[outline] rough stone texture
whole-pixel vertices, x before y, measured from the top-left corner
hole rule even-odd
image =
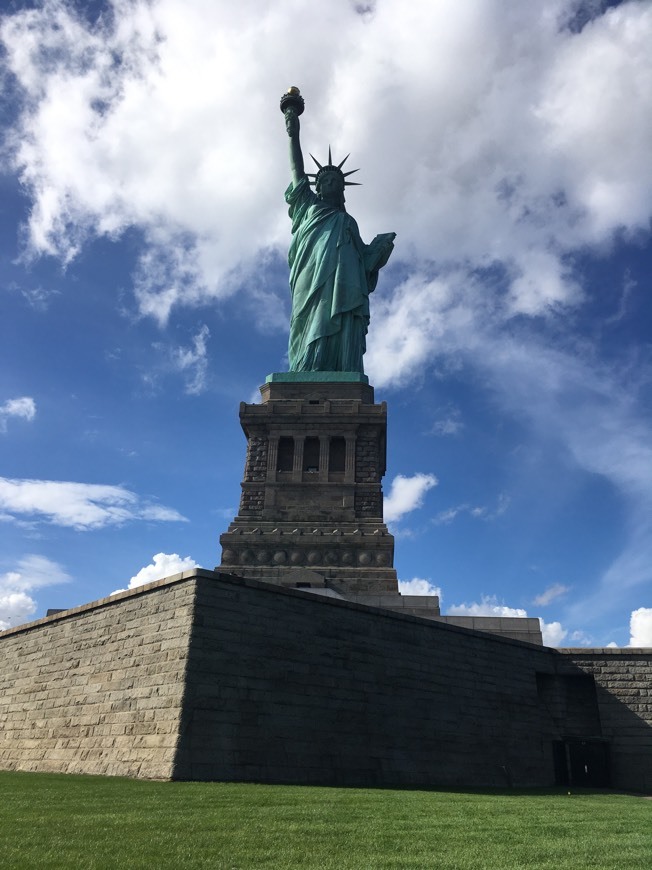
[[[177,747],[188,646],[193,615],[196,579],[182,580],[184,575],[75,609],[0,634],[0,768],[166,778],[171,776]]]
[[[561,673],[574,672],[577,668],[593,677],[596,687],[598,713],[601,727],[601,736],[610,742],[613,785],[652,793],[652,649],[589,649],[569,649],[560,651],[569,663],[565,668],[563,660],[558,668]]]
[[[554,775],[541,735],[536,669],[553,667],[549,651],[427,621],[331,599],[315,601],[316,596],[234,581],[234,585],[204,584],[198,591],[198,615],[190,647],[188,703],[175,777],[199,779],[217,778],[331,784],[465,785],[551,784]]]
[[[375,404],[373,387],[363,382],[337,382],[329,378],[301,382],[295,372],[288,381],[284,375],[273,375],[261,388],[262,404],[240,403],[240,421],[248,443],[239,512],[220,539],[222,558],[216,570],[289,587],[325,589],[354,601],[381,596],[381,606],[403,613],[431,617],[439,615],[438,599],[432,596],[427,605],[409,605],[401,599],[394,563],[394,540],[383,521],[382,479],[386,470],[387,404]],[[462,616],[457,624],[530,642],[542,643],[540,628],[535,620],[500,620]],[[335,470],[330,464],[333,439],[346,445]],[[313,455],[310,463],[304,462],[307,440],[319,443],[318,456]],[[314,572],[308,580],[305,571]]]
[[[373,607],[377,607],[424,618],[440,617],[439,596],[415,596],[389,593],[384,595],[372,594],[347,594],[346,599],[353,602]]]
[[[265,437],[258,435],[252,435],[248,441],[244,480],[248,482],[261,481],[265,481],[267,474],[267,450],[268,446]]]
[[[243,576],[291,586],[304,582],[297,575],[304,569],[317,570],[326,584],[336,591],[399,594],[394,566],[394,540],[383,521],[382,478],[385,472],[387,411],[385,403],[374,404],[373,388],[363,383],[311,382],[268,382],[261,388],[262,404],[240,403],[240,421],[248,442],[239,513],[220,539],[222,550],[220,570],[235,570]]]
[[[240,515],[244,516],[253,515],[253,516],[260,515],[264,506],[264,489],[252,488],[244,490],[241,495],[240,508],[239,507]]]
[[[323,401],[359,401],[365,404],[374,405],[374,387],[368,384],[366,377],[362,380],[343,380],[337,381],[329,377],[325,380],[315,380],[316,373],[305,373],[309,375],[307,380],[276,381],[273,375],[268,377],[265,384],[260,387],[261,395],[264,403],[272,401],[286,401],[296,399],[296,387],[299,386],[303,394],[307,394],[308,399]],[[346,375],[351,373],[342,373]]]
[[[119,774],[148,777],[381,785],[503,786],[550,785],[554,782],[553,742],[572,736],[610,740],[613,783],[616,787],[652,790],[652,742],[650,686],[652,650],[553,650],[407,615],[227,575],[197,570],[0,634],[0,767]]]
[[[384,464],[381,458],[381,432],[374,427],[361,426],[358,431],[356,443],[356,481],[360,483],[375,483],[381,480],[381,468]]]
[[[382,493],[374,492],[366,492],[360,489],[355,495],[355,499],[354,503],[356,515],[362,517],[367,518],[382,517],[383,509]]]
[[[537,618],[523,617],[488,617],[466,616],[441,616],[436,614],[431,618],[436,618],[440,622],[479,631],[487,632],[501,636],[526,642],[543,645],[540,623]]]

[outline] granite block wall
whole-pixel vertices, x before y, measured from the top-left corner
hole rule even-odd
[[[558,668],[560,673],[574,672],[578,668],[584,673],[591,675],[595,681],[602,737],[609,742],[611,782],[614,787],[631,789],[652,794],[652,649],[607,648],[590,650],[563,650],[558,657]]]
[[[182,581],[179,575],[178,582],[151,584],[140,591],[112,597],[0,634],[0,769],[10,769],[170,778],[175,756],[196,580]]]
[[[162,778],[371,785],[448,786],[547,786],[555,782],[554,742],[585,736],[610,742],[613,785],[652,791],[651,650],[555,650],[349,602],[198,569],[0,634],[0,768],[63,771]]]
[[[312,595],[224,577],[221,583],[202,582],[197,589],[197,613],[190,642],[187,691],[175,777],[193,779],[242,779],[283,782],[382,785],[505,785],[551,784],[554,776],[547,746],[542,743],[536,669],[553,668],[549,650],[332,599],[315,601]]]

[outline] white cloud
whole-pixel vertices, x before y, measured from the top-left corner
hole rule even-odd
[[[184,392],[188,395],[199,395],[206,390],[208,370],[208,350],[207,343],[211,333],[207,325],[203,324],[192,338],[190,345],[172,345],[162,342],[155,342],[151,345],[158,357],[150,367],[143,371],[141,376],[144,383],[156,393],[160,388],[160,383],[163,378],[172,374],[181,376],[184,381]]]
[[[202,325],[198,332],[194,337],[191,348],[185,348],[179,347],[174,349],[172,358],[173,366],[180,372],[185,373],[187,378],[186,391],[189,395],[198,395],[205,389],[208,362],[207,353],[207,342],[210,332],[206,325]]]
[[[464,428],[464,424],[461,418],[461,413],[459,409],[455,408],[449,408],[440,419],[436,420],[433,425],[431,430],[432,434],[440,436],[449,436],[456,435]]]
[[[436,525],[445,525],[453,522],[460,512],[469,510],[469,505],[457,505],[459,506],[449,508],[439,512],[432,521]]]
[[[366,173],[364,195],[349,197],[366,236],[391,228],[399,232],[397,255],[413,265],[413,285],[423,283],[432,259],[447,267],[458,263],[462,287],[479,266],[502,263],[510,281],[504,312],[534,314],[578,301],[579,292],[565,264],[566,252],[605,242],[617,231],[647,230],[652,200],[652,174],[649,161],[652,121],[651,68],[652,10],[647,2],[629,2],[603,12],[593,5],[593,19],[578,33],[564,24],[577,10],[576,0],[456,2],[381,3],[362,15],[349,0],[335,0],[326,7],[288,0],[267,4],[167,0],[115,2],[115,13],[90,26],[63,3],[50,0],[41,7],[6,15],[2,27],[7,64],[26,95],[22,114],[11,139],[14,163],[34,201],[28,226],[31,250],[71,259],[92,235],[117,236],[130,226],[142,228],[147,244],[134,286],[141,311],[164,321],[172,306],[223,297],[244,286],[258,258],[287,240],[289,234],[281,198],[287,158],[277,91],[298,77],[308,105],[302,120],[306,150],[323,151],[330,140],[337,153],[355,152]],[[397,340],[399,368],[415,365],[423,347]],[[425,334],[441,328],[441,310],[433,306]],[[256,58],[243,68],[242,57]]]
[[[28,555],[19,561],[15,569],[0,575],[0,631],[27,621],[37,611],[37,603],[29,593],[46,586],[69,582],[71,578],[58,563],[39,555]]]
[[[417,375],[435,354],[462,361],[481,376],[490,397],[499,411],[526,427],[528,442],[532,447],[554,444],[557,456],[572,469],[601,477],[617,494],[623,507],[625,545],[610,565],[585,593],[576,585],[576,599],[565,614],[571,623],[587,622],[618,606],[622,607],[622,592],[652,582],[652,421],[645,398],[649,389],[649,361],[632,349],[622,360],[599,363],[595,347],[564,336],[562,345],[551,340],[545,328],[536,334],[525,323],[513,323],[507,332],[496,312],[486,312],[481,285],[456,286],[455,299],[447,313],[435,321],[441,287],[429,298],[425,289],[415,288],[414,300],[399,286],[397,310],[392,307],[397,297],[380,306],[381,319],[372,352],[378,361],[376,368],[386,384],[401,385]],[[484,507],[463,502],[441,511],[432,522],[436,524],[450,523],[462,514],[488,519],[505,511],[510,501],[505,496],[494,512]],[[400,347],[393,347],[394,338],[412,350],[401,368]],[[563,332],[563,323],[555,321],[555,333]],[[389,344],[382,330],[389,324]],[[427,329],[428,316],[436,325]]]
[[[5,401],[0,407],[0,432],[6,432],[7,428],[7,420],[12,417],[23,419],[29,421],[33,420],[36,414],[36,405],[32,397],[20,397]]]
[[[452,605],[447,611],[447,615],[474,616],[509,617],[527,617],[527,611],[520,608],[514,608],[500,604],[495,595],[483,595],[480,602],[464,603],[457,605]]]
[[[488,521],[494,520],[501,516],[509,509],[510,499],[506,494],[500,494],[497,500],[496,507],[492,509],[487,506],[474,506],[467,504],[462,504],[440,511],[432,520],[433,524],[438,525],[445,525],[449,524],[462,514],[467,514],[473,518]]]
[[[652,647],[652,608],[641,607],[632,612],[630,620],[630,636],[629,647]]]
[[[60,295],[60,290],[49,290],[38,286],[26,289],[24,287],[20,292],[32,309],[40,312],[44,312],[48,309],[53,297]]]
[[[560,622],[554,621],[556,622],[547,623],[543,620],[539,618],[543,640],[543,645],[551,647],[559,647],[567,636],[568,632],[562,626]]]
[[[134,493],[121,486],[104,485],[69,482],[0,478],[0,509],[4,512],[0,517],[15,519],[25,517],[32,520],[43,520],[53,524],[81,530],[97,529],[110,525],[120,525],[126,522],[137,520],[168,521],[187,521],[184,517],[175,510],[143,500]]]
[[[153,556],[152,562],[138,571],[129,581],[128,589],[132,589],[145,584],[199,567],[197,563],[190,557],[181,557],[177,554],[159,553]],[[118,589],[111,593],[111,596],[127,590]]]
[[[569,587],[565,586],[562,584],[557,583],[549,587],[542,593],[534,598],[533,604],[537,606],[546,606],[556,599],[562,596],[569,591]]]
[[[427,491],[437,485],[437,478],[431,474],[418,473],[410,477],[398,475],[392,481],[389,493],[384,500],[384,516],[387,523],[399,521],[404,515],[422,506]]]
[[[441,602],[442,593],[440,588],[434,585],[430,580],[421,578],[414,578],[410,580],[398,580],[399,591],[401,595],[428,596],[438,596]]]
[[[267,4],[165,0],[122,2],[92,29],[61,2],[50,0],[38,8],[21,10],[2,19],[6,63],[26,98],[8,141],[12,164],[32,201],[28,228],[29,254],[50,253],[68,261],[95,235],[115,237],[136,226],[146,241],[133,282],[138,310],[164,323],[173,307],[217,301],[239,290],[278,323],[278,301],[255,279],[270,255],[286,252],[290,231],[282,198],[288,160],[275,82],[298,82],[308,102],[301,126],[305,150],[318,154],[328,145],[359,160],[365,185],[350,194],[349,205],[367,240],[378,231],[397,230],[397,248],[387,272],[406,276],[395,288],[385,276],[375,294],[366,367],[378,389],[422,379],[435,362],[466,364],[481,372],[496,401],[541,439],[555,439],[577,468],[602,476],[623,499],[627,541],[594,592],[568,610],[584,620],[611,609],[622,592],[652,580],[652,428],[642,399],[646,367],[633,358],[620,371],[597,366],[591,348],[570,347],[562,353],[528,334],[529,318],[563,331],[563,317],[590,293],[568,266],[576,252],[604,250],[614,238],[648,234],[652,207],[652,5],[634,0],[602,12],[601,4],[583,4],[593,17],[580,31],[567,25],[578,8],[576,0],[488,0],[482,3],[426,2],[376,4],[362,16],[348,0],[335,0],[322,6],[288,0]]]
[[[433,355],[453,350],[456,344],[455,330],[472,319],[472,309],[467,312],[463,304],[466,276],[451,272],[445,279],[430,280],[420,276],[412,276],[395,288],[391,296],[376,296],[364,366],[372,382],[378,386],[402,386],[420,375]]]

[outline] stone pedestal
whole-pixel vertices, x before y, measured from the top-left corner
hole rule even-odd
[[[240,404],[240,421],[247,439],[247,451],[239,513],[221,538],[222,558],[218,570],[227,570],[245,577],[301,588],[328,587],[350,598],[357,594],[398,595],[397,576],[393,566],[394,540],[383,521],[382,478],[385,473],[387,412],[385,403],[374,404],[374,392],[364,375],[328,373],[289,374],[270,375],[261,389],[262,404]]]

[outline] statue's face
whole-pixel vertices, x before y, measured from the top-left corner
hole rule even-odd
[[[323,201],[340,205],[342,200],[344,189],[344,183],[340,173],[329,171],[320,176],[317,193]]]

